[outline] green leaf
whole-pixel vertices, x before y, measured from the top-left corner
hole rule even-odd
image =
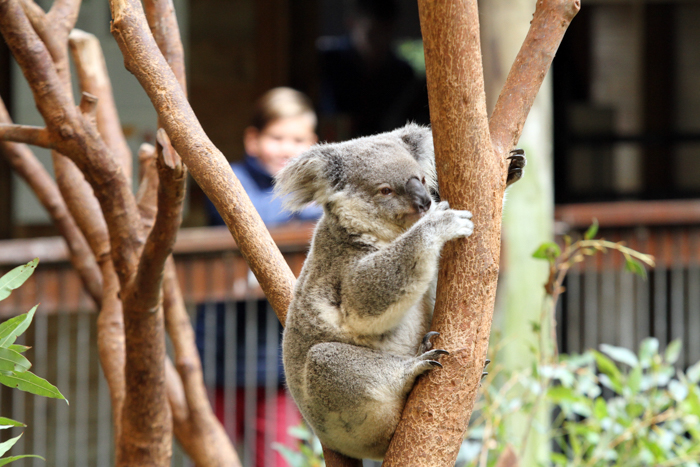
[[[38,306],[38,303],[28,312],[10,319],[0,324],[0,347],[8,347],[13,344],[18,336],[25,332],[31,323],[35,312]]]
[[[641,366],[637,366],[632,369],[629,375],[628,379],[627,384],[633,394],[637,394],[641,388],[642,372]]]
[[[594,408],[594,416],[599,420],[603,420],[601,419],[607,418],[608,414],[607,406],[605,401],[603,397],[599,397],[595,399]]]
[[[17,344],[13,344],[8,347],[9,349],[19,353],[23,353],[30,349],[32,347]]]
[[[17,352],[13,350],[1,347],[0,348],[0,370],[21,372],[29,370],[31,367],[29,360]]]
[[[47,381],[39,377],[28,371],[20,373],[14,372],[11,374],[0,374],[0,383],[4,384],[4,385],[34,394],[47,397],[62,399],[67,401],[57,388]]]
[[[700,380],[700,361],[699,361],[693,365],[686,370],[686,375],[690,382],[697,384]]]
[[[640,350],[639,355],[642,368],[649,368],[651,365],[653,357],[658,353],[659,347],[659,343],[658,338],[650,337],[643,340],[640,346]]]
[[[633,258],[627,257],[625,261],[625,269],[630,272],[641,277],[646,280],[647,278],[647,273],[645,268],[640,262]]]
[[[678,359],[680,355],[682,344],[680,339],[676,339],[669,343],[665,352],[665,358],[666,362],[670,364],[674,364]]]
[[[561,255],[561,250],[559,246],[554,242],[545,242],[539,246],[539,247],[532,255],[533,258],[542,259],[552,261]]]
[[[0,300],[3,300],[9,296],[12,290],[16,289],[20,286],[31,276],[39,262],[39,258],[36,258],[25,265],[16,267],[1,277],[0,278]]]
[[[8,464],[17,460],[23,459],[26,458],[38,458],[44,461],[46,459],[38,455],[29,454],[27,455],[21,455],[4,458],[0,459],[0,467]]]
[[[12,438],[2,443],[0,443],[0,456],[4,455],[19,439],[22,435],[21,433],[20,435],[14,438]]]
[[[606,344],[601,344],[600,347],[601,351],[605,353],[614,360],[625,364],[633,368],[637,367],[639,365],[639,361],[636,355],[631,351],[623,347],[619,347]]]
[[[584,240],[589,240],[594,238],[598,231],[599,225],[597,218],[593,218],[593,222],[592,224],[587,230],[584,235]]]
[[[3,417],[0,417],[0,429],[2,429],[14,427],[27,427],[24,423],[7,418]]]
[[[593,351],[598,368],[603,374],[607,376],[610,381],[611,388],[620,393],[622,389],[621,380],[621,374],[614,362],[600,352],[596,351]],[[601,383],[605,384],[606,380],[601,378]]]

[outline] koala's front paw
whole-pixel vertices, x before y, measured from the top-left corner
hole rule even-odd
[[[450,209],[447,201],[442,201],[436,204],[434,211],[430,212],[426,221],[433,225],[437,229],[437,234],[444,241],[460,238],[467,237],[473,233],[474,226],[471,220],[472,214],[468,211]]]
[[[518,148],[511,151],[510,155],[507,159],[510,161],[507,175],[506,186],[508,186],[517,181],[522,177],[525,165],[526,165],[526,160],[523,149]]]

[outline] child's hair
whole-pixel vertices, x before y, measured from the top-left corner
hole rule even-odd
[[[261,131],[269,124],[276,120],[284,118],[291,118],[305,115],[309,115],[313,119],[312,124],[315,129],[317,120],[310,98],[304,94],[291,88],[285,87],[277,87],[268,91],[256,101],[251,122],[252,126]]]

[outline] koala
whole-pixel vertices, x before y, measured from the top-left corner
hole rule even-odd
[[[283,362],[288,387],[304,418],[327,447],[354,458],[382,459],[399,421],[406,398],[417,376],[441,365],[437,359],[447,351],[432,348],[431,338],[438,333],[429,332],[433,312],[439,256],[446,241],[470,236],[474,229],[470,212],[451,209],[446,201],[439,201],[431,128],[410,124],[394,131],[340,143],[316,145],[292,161],[276,176],[275,189],[290,210],[299,210],[313,202],[323,207],[324,213],[316,227],[308,256],[296,284],[283,335]],[[509,171],[509,182],[520,177],[525,160],[518,154]]]

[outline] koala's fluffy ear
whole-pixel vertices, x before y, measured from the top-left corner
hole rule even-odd
[[[332,168],[336,159],[334,151],[329,145],[319,144],[306,151],[288,163],[275,177],[274,188],[275,196],[283,198],[283,206],[292,211],[299,211],[314,201],[321,205],[326,202],[332,191],[332,182],[329,178],[333,172]]]
[[[430,127],[426,126],[422,126],[414,123],[408,123],[407,125],[394,131],[394,132],[407,147],[409,151],[420,165],[424,172],[427,184],[438,200],[439,198],[435,161],[432,131]]]

